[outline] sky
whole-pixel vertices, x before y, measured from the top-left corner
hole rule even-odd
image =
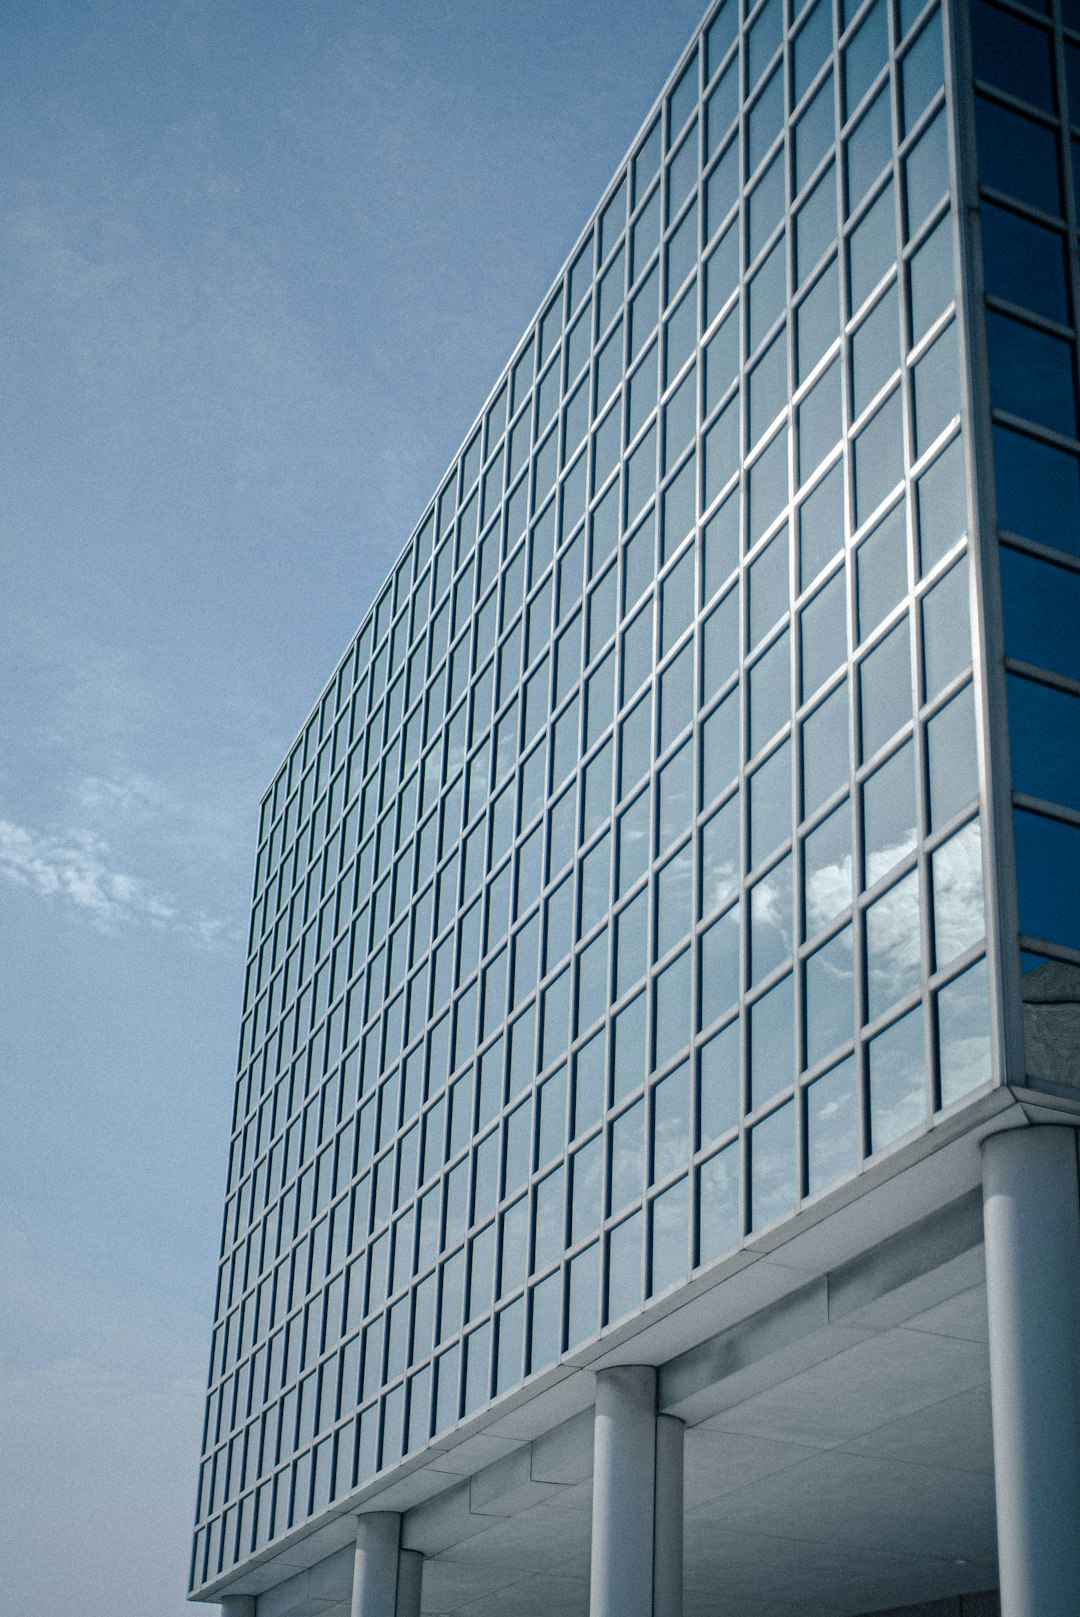
[[[699,0],[291,0],[37,0],[6,8],[0,27],[0,1199],[0,1552],[9,1609],[42,1617],[180,1617],[184,1604],[258,805],[263,791],[699,19]]]

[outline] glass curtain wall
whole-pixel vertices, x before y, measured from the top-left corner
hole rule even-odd
[[[922,1129],[991,1078],[966,489],[958,353],[949,32],[939,0],[767,0],[753,8],[729,0],[708,14],[266,797],[262,809],[192,1575],[198,1589],[497,1398]]]

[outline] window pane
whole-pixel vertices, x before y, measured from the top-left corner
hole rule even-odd
[[[917,833],[916,788],[914,743],[908,741],[863,784],[864,845],[865,851],[865,885],[872,886],[915,848]]]
[[[893,185],[890,181],[855,228],[848,240],[848,264],[850,288],[850,305],[853,312],[859,308],[896,259],[895,219]]]
[[[856,552],[857,610],[859,640],[865,639],[899,602],[908,591],[908,572],[905,506],[902,502],[867,536]]]
[[[689,1043],[693,1030],[693,1006],[691,990],[691,949],[687,950],[671,963],[656,980],[654,1025],[655,1035],[655,1067],[662,1067]]]
[[[701,1047],[699,1054],[699,1146],[704,1146],[737,1125],[741,1111],[739,1077],[739,1025],[736,1019]]]
[[[794,979],[788,974],[750,1006],[750,1106],[757,1108],[786,1088],[794,1077],[795,1057],[795,1032]]]
[[[909,260],[910,314],[910,339],[912,346],[916,345],[939,314],[955,296],[955,280],[952,238],[953,222],[951,214],[946,214]]]
[[[741,1218],[739,1192],[739,1146],[737,1140],[703,1163],[699,1171],[698,1216],[698,1258],[700,1263],[705,1263],[728,1250],[738,1242],[741,1232]]]
[[[1005,529],[1080,556],[1080,462],[1074,456],[1003,427],[994,426],[994,452],[999,526]]]
[[[749,671],[750,741],[751,755],[755,754],[789,718],[791,708],[790,679],[789,634],[787,629]]]
[[[750,939],[751,981],[756,982],[780,965],[792,952],[792,860],[789,854],[752,888],[750,895],[751,934]]]
[[[1055,111],[1050,33],[981,0],[976,0],[972,7],[973,63],[975,76],[1049,112]]]
[[[977,96],[976,110],[979,175],[982,183],[1055,215],[1061,212],[1061,187],[1056,135],[1052,130],[1037,124],[1019,113]]]
[[[800,631],[803,699],[808,698],[845,659],[847,654],[847,610],[845,573],[842,567],[802,609]]]
[[[868,759],[904,724],[910,720],[912,711],[909,623],[906,616],[874,649],[861,664],[860,681],[862,757]]]
[[[917,872],[913,871],[876,900],[866,910],[866,926],[868,1019],[872,1021],[885,1012],[892,1004],[917,988],[921,977],[920,910]]]
[[[1010,674],[1007,681],[1010,744],[1013,786],[1015,790],[1080,810],[1080,696]]]
[[[970,802],[978,794],[978,774],[973,687],[969,684],[930,720],[927,728],[929,760],[930,814],[933,829],[938,829]]]
[[[899,303],[897,287],[894,282],[856,330],[852,339],[852,416],[858,416],[883,387],[900,363]]]
[[[756,557],[747,570],[749,627],[749,646],[754,647],[767,631],[775,625],[788,609],[789,595],[789,554],[788,531],[786,526]]]
[[[870,419],[854,442],[856,526],[861,525],[902,477],[904,466],[904,439],[901,395],[898,388]]]
[[[656,1295],[683,1279],[688,1269],[689,1205],[689,1181],[685,1176],[654,1200],[650,1208],[652,1237],[650,1294]]]
[[[805,1066],[812,1067],[838,1045],[853,1037],[855,1017],[852,930],[849,925],[806,960],[805,967],[805,1001],[806,1043]]]
[[[1060,234],[1023,218],[1011,211],[984,201],[980,207],[985,287],[988,293],[1020,305],[1062,323],[1068,322],[1067,259],[1065,238]]]
[[[1074,437],[1077,431],[1072,346],[1060,339],[1000,313],[986,311],[992,399],[996,407]]]
[[[804,870],[806,917],[806,936],[810,937],[841,914],[852,902],[852,869],[850,804],[844,801],[804,841]]]
[[[920,567],[923,574],[929,571],[966,531],[967,512],[964,470],[963,440],[958,436],[935,460],[919,479],[917,491],[918,533]]]
[[[844,487],[842,462],[838,462],[825,476],[803,503],[800,512],[800,589],[804,589],[841,548],[844,541]]]
[[[667,1177],[686,1163],[691,1150],[690,1121],[689,1063],[688,1061],[656,1085],[653,1091],[652,1158],[650,1184]]]
[[[922,1010],[916,1007],[874,1039],[869,1046],[871,1134],[871,1150],[878,1153],[924,1120],[926,1115],[925,1062]]]
[[[802,768],[803,814],[808,816],[849,778],[851,767],[850,758],[848,686],[845,680],[804,721],[802,727]]]
[[[857,1113],[855,1087],[856,1077],[854,1059],[849,1057],[808,1087],[806,1094],[806,1116],[808,1163],[808,1191],[812,1196],[855,1169],[857,1158]]]
[[[791,835],[791,771],[790,742],[784,742],[750,778],[750,865],[753,869]]]
[[[957,347],[957,325],[952,321],[921,357],[914,368],[915,451],[917,456],[923,455],[946,428],[949,422],[960,411],[959,380],[959,361]]]
[[[1017,809],[1014,816],[1021,933],[1045,941],[1080,949],[1080,827]]]
[[[904,160],[906,219],[906,232],[908,239],[912,237],[948,188],[949,181],[946,116],[943,109],[933,120]]]
[[[935,851],[932,862],[934,903],[935,964],[939,970],[983,938],[985,931],[980,823],[976,818]]]
[[[1080,574],[1004,546],[1000,550],[1005,628],[1005,648],[1008,655],[1080,680]]]
[[[790,1100],[755,1126],[751,1133],[751,1228],[759,1229],[790,1210],[794,1204],[796,1191],[795,1136],[795,1106]]]
[[[942,1106],[949,1106],[976,1087],[989,1080],[992,1074],[988,1000],[989,992],[988,974],[985,960],[981,960],[940,991],[937,997],[937,1037]]]

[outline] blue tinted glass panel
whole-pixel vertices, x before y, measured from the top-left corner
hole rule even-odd
[[[1064,235],[1028,220],[1009,210],[984,201],[981,206],[984,277],[987,292],[1064,324],[1069,317],[1067,248]]]
[[[1080,556],[1080,460],[1064,451],[1003,427],[994,426],[994,458],[999,527]]]
[[[976,77],[1050,112],[1055,111],[1054,80],[1052,58],[1052,37],[1048,30],[1026,22],[983,0],[974,0],[972,7],[972,34],[973,66]]]
[[[1017,809],[1014,818],[1021,933],[1045,941],[1080,949],[1080,827]]]
[[[992,402],[997,407],[1067,435],[1076,436],[1077,426],[1072,344],[1000,313],[987,311],[987,322]]]
[[[1080,810],[1080,696],[1010,674],[1007,679],[1010,745],[1014,790]]]
[[[1006,653],[1015,658],[1080,680],[1080,573],[1003,546],[1000,552]]]
[[[1061,182],[1056,134],[1017,112],[977,96],[976,108],[979,173],[981,183],[1055,215],[1061,212]]]

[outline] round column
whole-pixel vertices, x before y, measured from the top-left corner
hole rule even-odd
[[[673,1416],[659,1415],[656,1422],[656,1465],[654,1523],[654,1617],[682,1617],[683,1569],[684,1424]]]
[[[597,1372],[595,1409],[590,1617],[681,1617],[682,1571],[682,1423],[656,1413],[656,1372],[651,1366],[619,1366]]]
[[[423,1556],[418,1550],[401,1549],[399,1553],[396,1617],[420,1617],[421,1607]]]
[[[255,1597],[250,1595],[233,1595],[223,1597],[219,1604],[222,1617],[256,1617],[256,1608]]]
[[[358,1516],[354,1566],[351,1617],[396,1617],[401,1518],[398,1513],[372,1512]]]
[[[1074,1617],[1080,1610],[1080,1190],[1076,1130],[1042,1126],[1001,1132],[983,1141],[983,1196],[999,1568],[1003,1617]]]

